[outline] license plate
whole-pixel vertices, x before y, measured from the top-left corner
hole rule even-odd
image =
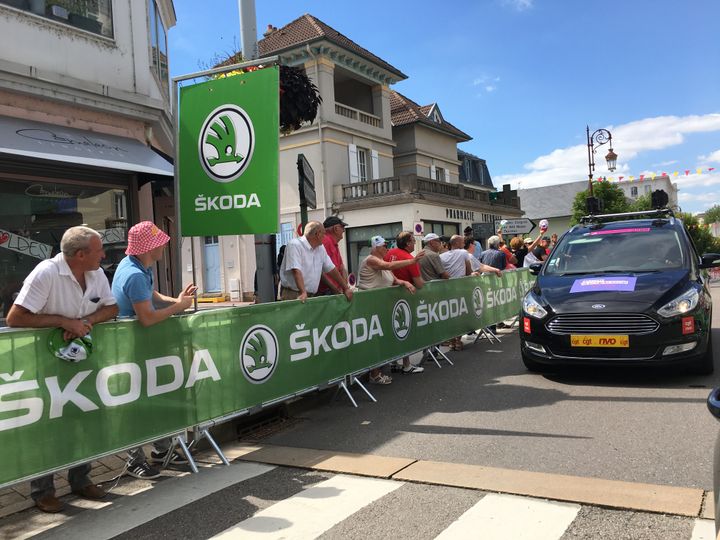
[[[614,347],[629,348],[629,335],[596,335],[571,335],[571,346],[576,347]]]

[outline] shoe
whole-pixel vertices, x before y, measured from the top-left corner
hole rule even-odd
[[[392,380],[393,379],[389,376],[383,374],[379,374],[376,378],[371,376],[370,375],[369,382],[373,384],[384,385],[391,384]]]
[[[57,498],[53,495],[46,495],[41,497],[35,501],[37,508],[42,511],[48,513],[57,513],[63,510],[64,504]]]
[[[126,472],[129,476],[140,479],[148,479],[146,480],[155,479],[160,477],[160,471],[157,469],[151,466],[146,462],[144,462],[129,466]]]
[[[390,368],[391,373],[397,373],[402,371],[403,367],[396,362],[392,362],[394,363],[391,363]]]
[[[72,493],[80,497],[93,500],[98,500],[102,499],[106,496],[106,492],[101,488],[94,484],[90,484],[80,489],[72,489]]]
[[[413,365],[412,364],[408,366],[403,368],[402,371],[403,374],[407,374],[420,373],[424,372],[424,368],[419,366]]]
[[[173,453],[169,462],[169,464],[176,465],[181,465],[188,464],[188,460],[184,455],[177,451],[173,449]],[[149,459],[147,460],[151,463],[164,463],[168,452],[159,453],[152,451]]]

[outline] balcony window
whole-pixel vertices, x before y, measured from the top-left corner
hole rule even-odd
[[[167,33],[155,0],[151,0],[148,4],[148,18],[150,42],[151,67],[159,81],[162,89],[169,95],[169,78],[167,48]]]
[[[631,197],[637,197],[638,195],[638,190],[637,186],[632,186],[631,189]]]
[[[0,0],[0,4],[24,11],[64,24],[103,36],[113,38],[112,0]]]

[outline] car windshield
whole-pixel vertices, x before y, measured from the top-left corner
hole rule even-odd
[[[649,272],[684,268],[686,254],[676,230],[657,226],[629,226],[621,228],[600,228],[593,230],[566,234],[547,262],[544,273],[552,275],[618,272]]]

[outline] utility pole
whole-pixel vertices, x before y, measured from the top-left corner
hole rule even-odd
[[[276,270],[275,247],[275,235],[269,234],[254,234],[256,263],[255,286],[258,301],[264,303],[271,302],[276,299],[274,276]],[[255,0],[238,0],[240,20],[240,28],[243,60],[247,61],[256,60],[259,56],[257,41],[257,30]]]

